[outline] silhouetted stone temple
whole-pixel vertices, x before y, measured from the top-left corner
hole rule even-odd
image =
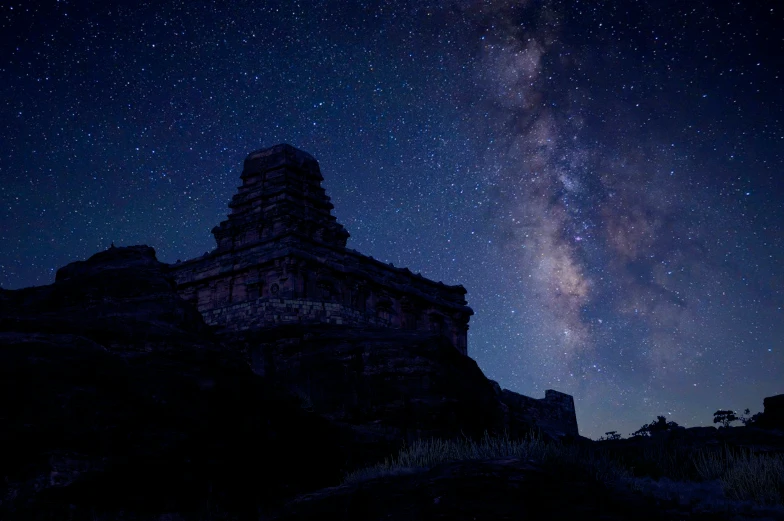
[[[321,185],[322,177],[318,162],[310,155],[287,144],[281,144],[247,155],[241,177],[242,183],[229,205],[231,212],[227,219],[212,229],[218,247],[210,253],[172,266],[180,295],[195,304],[209,325],[235,330],[295,323],[326,323],[441,332],[462,354],[467,354],[468,321],[473,312],[467,305],[465,287],[445,285],[368,257],[345,247],[349,234],[331,213],[333,206]]]

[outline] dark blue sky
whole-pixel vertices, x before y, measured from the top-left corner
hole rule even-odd
[[[16,2],[0,6],[0,241],[0,285],[8,289],[51,283],[57,267],[115,245],[150,244],[165,263],[193,257],[215,247],[209,229],[225,218],[247,152],[285,141],[317,157],[339,221],[350,231],[349,247],[449,284],[463,283],[476,314],[471,321],[469,352],[486,374],[504,387],[539,398],[551,387],[574,395],[581,433],[595,438],[612,429],[627,435],[660,414],[685,426],[710,424],[715,409],[760,410],[765,396],[784,392],[784,80],[784,10],[775,2],[420,1],[194,2],[164,0],[156,2]]]

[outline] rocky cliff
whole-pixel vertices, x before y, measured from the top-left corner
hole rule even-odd
[[[249,370],[245,362],[212,337],[198,312],[176,295],[165,265],[158,262],[151,247],[115,248],[59,270],[55,285],[0,293],[0,475],[0,519],[114,519],[122,513],[132,519],[163,512],[207,512],[228,504],[237,515],[257,512],[259,503],[273,504],[281,497],[334,483],[350,455],[341,452],[349,436],[325,420],[302,410],[297,399],[269,386]],[[275,480],[260,488],[260,469]]]
[[[592,443],[578,436],[572,397],[551,390],[540,401],[504,390],[484,376],[473,360],[457,351],[445,337],[427,332],[328,325],[288,326],[215,334],[195,308],[177,295],[169,266],[158,262],[151,247],[113,248],[60,270],[53,285],[14,291],[0,290],[0,514],[3,520],[98,520],[321,519],[326,511],[336,519],[603,519],[758,519],[724,512],[693,516],[689,505],[667,503],[572,470],[561,471],[521,457],[445,463],[424,471],[340,485],[346,473],[383,460],[404,445],[426,438],[473,439],[486,431],[520,436],[536,430],[556,447],[582,447]],[[688,438],[703,447],[727,441],[761,451],[780,450],[782,433],[721,429]],[[624,441],[623,450],[646,452],[648,440]],[[765,401],[767,420],[775,421],[779,400]]]
[[[131,518],[153,512],[227,509],[238,515],[255,515],[296,494],[339,483],[344,472],[379,461],[413,439],[432,436],[451,438],[507,429],[519,434],[536,427],[492,382],[486,379],[473,360],[457,352],[443,336],[413,331],[322,326],[272,328],[215,336],[192,305],[178,297],[168,266],[157,261],[151,247],[111,248],[58,271],[54,285],[0,292],[0,433],[3,480],[0,509],[2,519],[80,519],[123,512]],[[563,436],[563,432],[542,424],[551,437]],[[576,435],[574,416],[566,429]]]

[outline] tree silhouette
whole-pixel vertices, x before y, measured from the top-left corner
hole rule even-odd
[[[724,428],[729,427],[732,422],[739,420],[734,411],[730,410],[719,410],[714,413],[713,423],[721,423]]]
[[[600,440],[617,440],[621,439],[621,435],[616,431],[610,431],[605,433],[605,437],[600,437]]]
[[[642,426],[639,430],[631,434],[632,437],[645,436],[649,436],[662,433],[673,430],[674,430],[680,426],[674,421],[667,421],[665,416],[657,416],[656,421],[650,423]]]
[[[743,415],[737,418],[746,426],[753,426],[758,425],[758,423],[762,418],[763,413],[759,412],[753,415],[750,414],[750,409],[746,408]]]
[[[759,412],[749,417],[741,418],[741,420],[744,424],[744,426],[760,426],[764,421],[764,412]]]

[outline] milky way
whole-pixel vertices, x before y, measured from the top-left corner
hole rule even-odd
[[[710,424],[717,408],[761,410],[762,397],[783,392],[784,354],[784,233],[784,122],[782,14],[772,2],[746,6],[720,2],[535,2],[531,1],[351,2],[233,2],[227,6],[173,0],[87,9],[78,2],[2,6],[2,118],[0,125],[0,283],[6,289],[49,283],[60,266],[115,244],[151,244],[164,262],[194,257],[215,246],[209,230],[224,218],[247,152],[284,141],[312,153],[320,162],[336,217],[350,231],[349,247],[444,282],[464,284],[473,310],[468,351],[488,376],[507,388],[539,398],[551,387],[574,395],[581,433],[595,438],[612,429],[626,435],[661,414],[685,426]]]

